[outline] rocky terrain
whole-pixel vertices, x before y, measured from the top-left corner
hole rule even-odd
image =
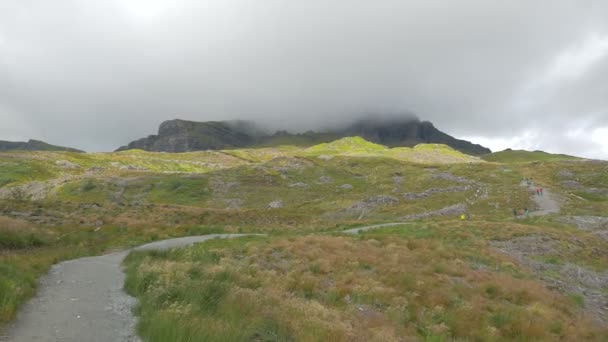
[[[410,147],[425,143],[445,144],[461,152],[473,155],[489,154],[490,150],[479,145],[455,138],[438,130],[432,123],[415,119],[406,118],[390,120],[361,120],[342,129],[334,129],[318,132],[309,132],[298,134],[293,134],[286,131],[280,131],[273,134],[266,134],[252,123],[241,121],[211,122],[196,122],[181,120],[174,120],[166,121],[161,124],[157,135],[152,135],[132,142],[117,150],[140,149],[148,151],[171,152],[179,152],[267,146],[290,145],[310,146],[351,136],[359,136],[371,142],[392,147]]]

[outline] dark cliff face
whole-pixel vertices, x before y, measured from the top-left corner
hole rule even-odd
[[[244,132],[246,128],[227,122],[196,122],[181,120],[172,120],[163,122],[160,126],[158,135],[153,135],[135,141],[124,147],[117,150],[140,149],[148,151],[167,152],[184,152],[202,150],[212,150],[236,148],[248,146],[254,144],[255,139],[251,134]]]
[[[158,134],[134,141],[128,145],[117,150],[140,149],[149,151],[178,152],[239,148],[263,145],[268,146],[291,143],[309,145],[329,141],[348,136],[360,136],[367,140],[392,147],[403,146],[412,146],[422,143],[440,143],[448,145],[464,153],[478,155],[490,153],[490,149],[462,140],[456,139],[438,130],[429,122],[423,122],[416,119],[405,119],[388,121],[370,120],[360,120],[346,128],[334,130],[327,132],[308,132],[304,134],[293,134],[283,131],[271,135],[260,133],[253,124],[245,121],[219,122],[196,122],[180,120],[165,121],[160,125]]]
[[[405,146],[414,146],[421,143],[435,143],[444,144],[462,152],[473,155],[481,155],[491,153],[491,150],[480,145],[474,144],[468,141],[457,139],[435,128],[431,122],[414,119],[407,120],[390,120],[386,121],[362,120],[357,122],[341,133],[343,136],[360,136],[369,141],[380,144],[392,147]]]
[[[26,142],[20,142],[0,141],[0,151],[20,150],[35,151],[56,151],[79,152],[84,152],[79,150],[71,148],[52,145],[46,143],[41,141],[35,140],[30,140]]]

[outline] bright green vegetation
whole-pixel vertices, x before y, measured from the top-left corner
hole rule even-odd
[[[488,155],[482,156],[482,159],[492,162],[509,163],[525,163],[538,161],[543,162],[550,162],[570,160],[576,160],[581,158],[562,154],[553,154],[541,151],[537,151],[511,150],[503,150],[505,151],[496,152]]]
[[[369,142],[359,137],[351,137],[333,141],[335,142],[325,143],[311,147],[305,150],[305,155],[318,156],[349,156],[370,157],[391,158],[404,161],[426,164],[440,164],[449,163],[480,162],[479,158],[470,156],[457,151],[446,145],[436,144],[421,144],[412,148],[406,147],[391,148]]]
[[[307,151],[314,154],[322,154],[326,153],[333,154],[370,154],[381,153],[389,149],[384,146],[369,142],[360,137],[350,137],[348,138],[344,138],[328,143],[324,143],[308,148]]]
[[[12,184],[38,180],[44,180],[49,179],[56,175],[54,168],[50,167],[44,163],[34,160],[24,160],[13,158],[4,158],[0,155],[0,187]]]
[[[223,232],[264,232],[269,237],[210,242],[177,251],[136,253],[129,257],[127,290],[140,299],[140,334],[149,341],[248,340],[374,340],[389,341],[404,337],[425,340],[602,340],[606,335],[585,317],[589,302],[578,294],[547,290],[538,274],[492,247],[492,241],[540,234],[557,241],[551,251],[533,258],[548,265],[542,278],[563,277],[555,268],[571,263],[599,273],[606,270],[608,243],[592,233],[562,223],[556,216],[513,220],[512,209],[535,208],[529,192],[519,184],[524,177],[531,178],[554,193],[562,204],[562,215],[601,215],[608,212],[608,163],[554,158],[543,153],[525,152],[529,162],[497,153],[504,161],[489,162],[460,153],[444,145],[421,145],[411,148],[389,148],[354,137],[310,147],[288,146],[170,154],[133,150],[114,153],[24,152],[0,153],[0,324],[11,320],[22,303],[35,294],[37,281],[55,262],[172,237]],[[376,231],[353,237],[336,235],[335,231],[370,224],[399,221],[405,216],[435,211],[458,204],[465,206],[471,221],[460,221],[455,213],[414,220],[415,224]]]

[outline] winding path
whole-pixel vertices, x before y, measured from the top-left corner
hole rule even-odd
[[[122,290],[125,279],[121,264],[131,250],[161,250],[186,246],[216,238],[235,238],[253,234],[214,234],[208,235],[179,238],[160,241],[144,245],[128,250],[100,256],[83,258],[62,262],[54,265],[48,275],[41,279],[38,294],[22,308],[15,322],[8,330],[8,336],[0,337],[0,341],[21,342],[71,341],[78,342],[125,342],[140,341],[135,332],[136,320],[131,311],[136,302],[135,298],[129,296]]]
[[[136,342],[140,340],[135,331],[136,320],[132,313],[132,309],[136,303],[136,299],[126,294],[123,289],[125,278],[122,268],[122,262],[129,252],[135,250],[162,250],[186,246],[216,238],[233,238],[257,234],[212,234],[202,236],[184,237],[154,242],[128,250],[94,257],[89,257],[66,261],[53,266],[50,272],[40,280],[39,293],[22,308],[14,324],[8,329],[8,336],[0,336],[0,341],[13,342],[31,342],[71,341],[104,342],[108,341],[127,342]],[[534,200],[540,210],[530,213],[534,217],[559,212],[560,208],[552,193],[545,189],[544,196],[534,195]],[[340,233],[355,234],[374,229],[395,226],[407,225],[409,222],[395,222],[358,227],[342,231]]]

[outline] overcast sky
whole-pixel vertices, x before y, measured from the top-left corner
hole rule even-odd
[[[159,122],[174,118],[200,120],[255,119],[277,128],[308,129],[366,113],[412,112],[450,134],[477,142],[496,150],[507,148],[537,149],[608,159],[608,1],[576,0],[497,1],[316,0],[296,1],[274,0],[0,0],[0,140],[38,139],[93,151],[112,150],[133,140],[156,132]]]

